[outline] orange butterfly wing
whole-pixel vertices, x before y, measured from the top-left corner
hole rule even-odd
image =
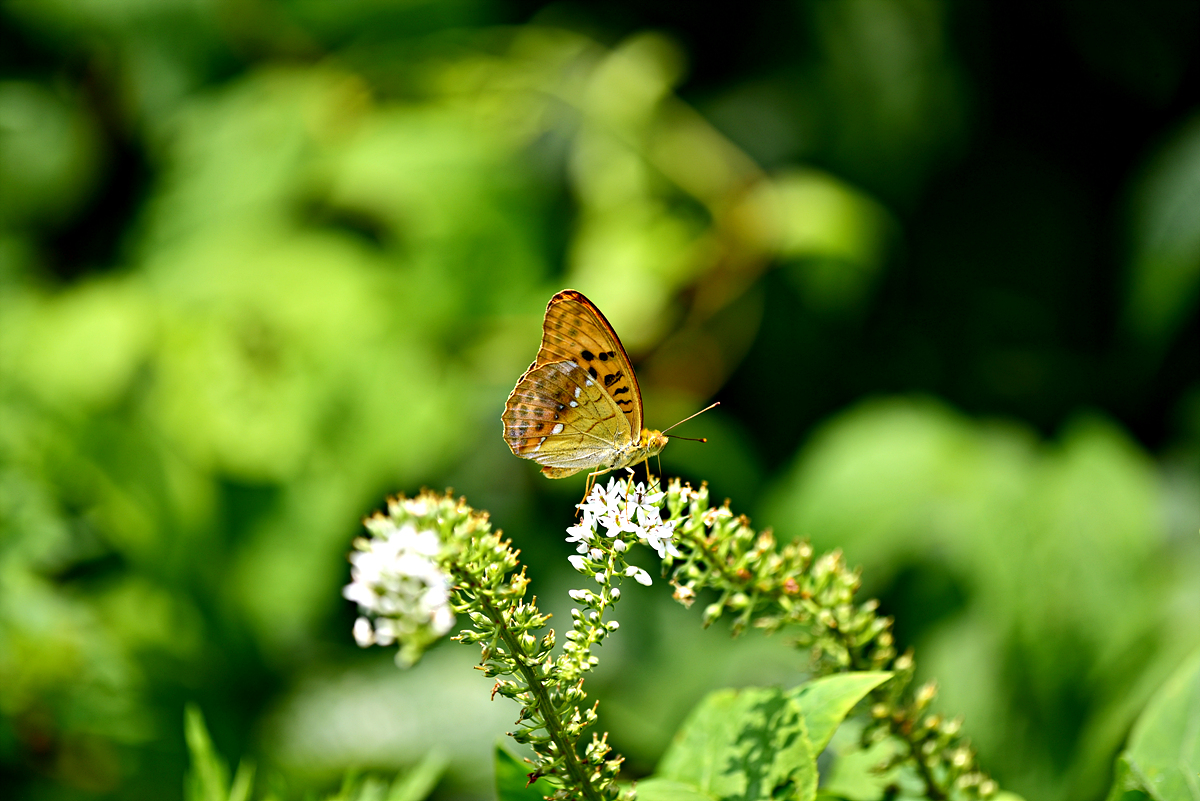
[[[535,362],[537,366],[558,361],[574,360],[602,384],[629,421],[631,430],[637,435],[643,427],[643,410],[640,390],[626,351],[611,325],[597,307],[579,291],[564,290],[553,297],[548,304],[543,325],[543,339]]]
[[[537,357],[509,396],[503,416],[504,436],[513,454],[541,463],[545,475],[555,478],[609,464],[636,443],[642,431],[642,405],[640,390],[623,346],[603,314],[582,293],[566,289],[550,299],[543,324],[543,338]]]

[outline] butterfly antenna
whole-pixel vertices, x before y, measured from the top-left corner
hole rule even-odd
[[[683,423],[688,421],[705,412],[720,405],[720,402],[714,402],[714,403],[681,420],[659,433],[664,433]],[[679,437],[675,437],[678,439],[691,439],[693,438]],[[704,439],[694,440],[695,441],[699,441],[704,442]]]

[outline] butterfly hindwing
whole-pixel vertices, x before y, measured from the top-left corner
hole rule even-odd
[[[519,381],[509,398],[502,418],[505,438],[514,454],[538,462],[548,476],[556,478],[608,463],[619,449],[629,445],[633,436],[628,420],[598,379],[573,359],[542,364],[535,362]]]
[[[598,308],[580,292],[566,289],[553,297],[548,304],[544,321],[542,343],[534,366],[557,362],[573,361],[604,387],[612,400],[628,420],[630,429],[636,434],[641,431],[643,424],[642,401],[638,384],[628,357],[616,333]]]

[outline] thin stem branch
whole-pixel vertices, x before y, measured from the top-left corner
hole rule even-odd
[[[526,656],[517,636],[507,624],[502,610],[491,603],[486,594],[477,592],[476,597],[481,610],[495,625],[508,649],[512,659],[525,680],[525,686],[535,699],[534,707],[540,711],[541,723],[562,757],[564,768],[588,801],[605,801],[593,785],[573,743],[563,729],[558,712],[554,707],[543,680],[545,676],[539,663],[530,663]],[[468,577],[460,575],[465,584],[475,589]]]

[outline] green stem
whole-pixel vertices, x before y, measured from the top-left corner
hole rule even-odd
[[[541,710],[541,718],[548,735],[557,745],[558,751],[562,756],[565,769],[588,801],[604,801],[591,782],[572,742],[563,728],[543,681],[545,677],[539,664],[528,664],[518,637],[507,624],[501,610],[489,602],[487,594],[478,591],[468,577],[464,577],[475,592],[475,597],[485,615],[496,625],[534,700],[534,707]]]
[[[920,744],[912,738],[911,731],[905,729],[905,723],[912,725],[917,721],[908,719],[898,721],[894,717],[889,720],[889,730],[907,746],[912,759],[916,764],[922,780],[926,787],[926,797],[932,801],[943,801],[948,798],[948,794],[938,784],[929,766],[920,752]],[[855,648],[847,641],[846,647],[851,659],[851,669],[856,670],[869,670],[873,667],[864,652],[865,648]],[[838,635],[846,639],[840,629],[836,629]]]
[[[911,733],[904,730],[902,725],[893,722],[890,728],[908,747],[913,760],[917,765],[922,779],[926,786],[926,796],[933,801],[943,801],[949,796],[938,785],[928,765],[920,752],[919,743],[911,737]]]

